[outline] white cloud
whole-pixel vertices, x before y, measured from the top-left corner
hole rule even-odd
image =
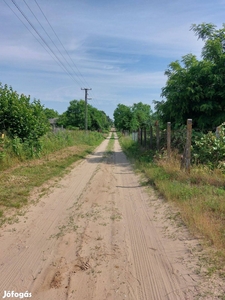
[[[177,0],[172,1],[160,0],[131,0],[115,1],[91,0],[81,1],[61,0],[51,1],[39,0],[38,2],[75,64],[74,70],[78,76],[74,82],[42,47],[5,4],[1,3],[0,18],[4,30],[0,30],[0,71],[1,81],[10,85],[22,93],[29,94],[47,103],[51,103],[57,109],[59,103],[65,103],[64,112],[70,100],[85,97],[80,88],[87,84],[92,87],[93,104],[98,106],[112,115],[112,111],[119,102],[127,104],[142,101],[142,99],[160,99],[161,88],[165,85],[166,79],[164,72],[170,62],[177,59],[191,52],[199,57],[203,43],[199,41],[189,29],[192,23],[211,22],[221,26],[224,21],[224,1],[220,0],[213,1],[207,0],[191,1]],[[37,16],[62,52],[66,54],[33,1],[28,4],[33,8]],[[22,0],[18,0],[17,2],[44,37],[49,45],[57,52],[31,15]],[[11,2],[7,2],[11,7],[22,17]],[[63,64],[68,65],[60,55]],[[67,56],[68,61],[72,64]]]

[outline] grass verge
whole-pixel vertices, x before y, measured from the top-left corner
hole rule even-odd
[[[106,149],[106,153],[109,155],[113,153],[114,145],[114,140],[115,142],[114,138],[114,134],[112,131],[112,134],[110,138]]]
[[[61,149],[56,151],[57,147],[52,148],[52,152],[46,148],[45,154],[42,158],[24,161],[16,164],[10,168],[1,172],[0,177],[0,226],[6,222],[10,222],[13,218],[7,216],[12,214],[16,215],[23,206],[27,204],[31,193],[34,188],[42,186],[48,180],[62,176],[68,171],[70,166],[75,162],[83,158],[94,150],[94,149],[103,139],[102,135],[90,132],[88,136],[83,132],[83,139],[81,132],[73,137],[73,146],[68,147],[66,143],[58,148]]]
[[[203,238],[207,246],[212,246],[215,251],[213,251],[213,259],[211,259],[216,265],[215,269],[220,271],[225,278],[225,190],[224,186],[225,178],[224,174],[219,170],[212,171],[205,167],[193,166],[190,175],[180,170],[180,163],[178,155],[175,152],[169,161],[166,156],[156,156],[154,152],[142,150],[137,143],[133,142],[130,137],[121,137],[120,142],[123,150],[132,161],[136,170],[142,171],[149,185],[150,183],[166,200],[174,203],[179,210],[182,219],[194,234]],[[214,269],[211,267],[210,272]]]

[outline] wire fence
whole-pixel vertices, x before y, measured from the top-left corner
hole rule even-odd
[[[191,155],[191,147],[192,125],[192,119],[188,119],[186,126],[177,130],[171,130],[171,124],[169,121],[167,124],[167,129],[161,131],[158,122],[148,128],[141,128],[137,131],[132,133],[132,139],[140,144],[143,148],[147,150],[147,149],[157,151],[166,151],[168,159],[170,159],[172,149],[177,149],[181,154],[181,168],[190,173]],[[129,132],[124,132],[125,136],[129,134]]]

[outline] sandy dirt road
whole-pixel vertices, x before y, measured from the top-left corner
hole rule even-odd
[[[190,245],[197,242],[191,239],[184,228],[180,239],[174,239],[168,235],[175,234],[176,230],[167,234],[170,226],[166,219],[162,217],[165,212],[163,207],[153,194],[146,193],[145,188],[141,186],[138,179],[120,148],[118,140],[115,140],[114,153],[107,156],[105,150],[109,139],[106,139],[97,149],[94,153],[81,162],[53,188],[49,194],[42,197],[38,203],[29,207],[29,211],[25,215],[20,217],[19,223],[5,226],[0,232],[0,298],[4,296],[4,291],[25,292],[32,293],[32,299],[61,300],[68,299],[85,300],[125,299],[134,300],[193,299],[196,294],[198,283],[197,275],[187,269],[187,264],[191,262]]]

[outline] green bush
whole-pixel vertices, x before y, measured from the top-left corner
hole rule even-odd
[[[220,131],[217,137],[215,133],[210,132],[206,134],[198,134],[198,136],[195,135],[192,140],[192,158],[194,163],[199,164],[203,164],[208,165],[211,169],[217,168],[221,168],[225,169],[225,123],[223,123],[220,127]]]
[[[0,132],[7,132],[8,135],[13,138],[18,138],[23,141],[28,140],[37,141],[39,137],[40,137],[50,130],[50,125],[44,111],[44,109],[39,100],[35,100],[30,104],[30,96],[26,96],[23,94],[20,95],[10,87],[6,85],[2,86],[0,82]],[[14,142],[17,143],[17,141]]]

